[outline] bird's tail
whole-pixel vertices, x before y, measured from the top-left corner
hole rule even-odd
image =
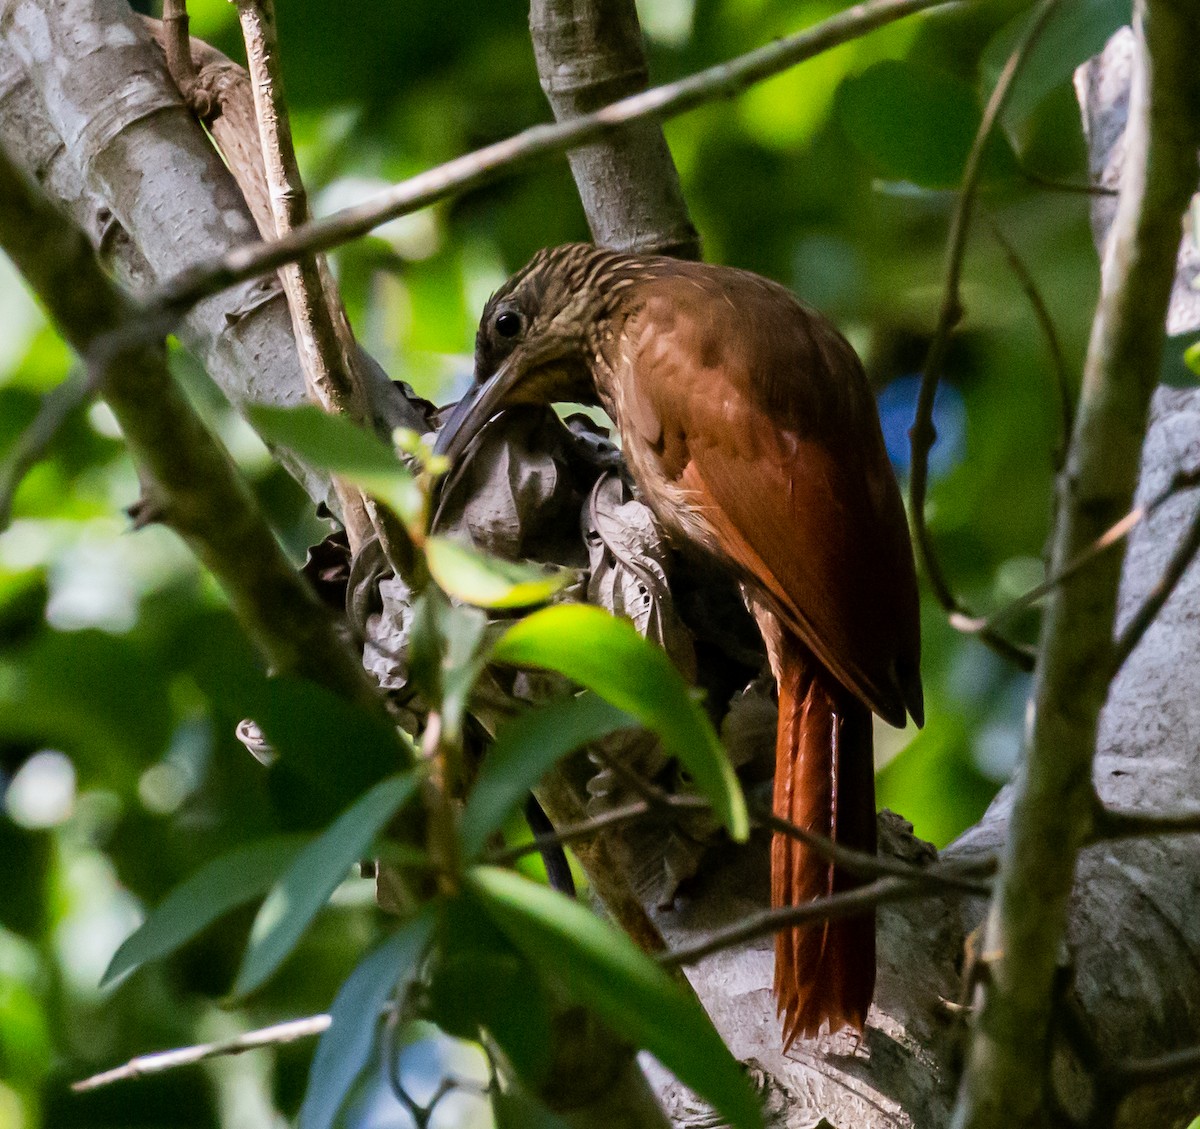
[[[873,852],[877,846],[871,712],[832,677],[796,639],[785,638],[779,673],[779,714],[774,792],[774,814],[798,826],[847,846]],[[814,1037],[826,1023],[831,1034],[848,1025],[862,1032],[873,993],[875,978],[875,921],[872,913],[798,926],[776,934],[775,993],[783,1021],[785,1050],[799,1036]],[[791,906],[855,886],[858,882],[796,839],[777,832],[772,841],[771,864],[772,906]]]

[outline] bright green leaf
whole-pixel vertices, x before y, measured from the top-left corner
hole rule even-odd
[[[470,870],[467,883],[508,937],[573,1000],[590,1008],[616,1031],[650,1052],[681,1081],[714,1106],[735,1128],[752,1129],[763,1124],[758,1100],[746,1076],[694,998],[634,944],[629,937],[575,901],[506,870],[480,866]]]
[[[472,547],[443,537],[431,537],[425,546],[430,573],[441,588],[450,595],[471,605],[488,608],[516,608],[545,603],[576,577],[575,570],[563,568],[546,569],[530,565],[506,561],[480,552]]]
[[[1183,356],[1184,362],[1195,374],[1200,375],[1200,340],[1189,346],[1185,351]]]
[[[982,108],[974,91],[966,82],[942,71],[907,62],[885,60],[844,83],[837,98],[841,123],[854,144],[888,176],[929,188],[957,187],[982,116]],[[1011,172],[1015,165],[1011,150],[998,133],[993,135],[985,157],[983,173],[993,175]]]
[[[235,995],[246,994],[261,985],[290,953],[312,920],[354,864],[365,855],[376,835],[413,794],[420,778],[416,770],[380,781],[332,823],[328,829],[304,848],[268,895],[256,918],[234,987]]]
[[[640,636],[630,623],[589,605],[572,604],[546,608],[520,621],[500,638],[491,654],[495,661],[555,670],[576,681],[627,713],[658,735],[668,752],[675,756],[691,774],[697,787],[709,800],[734,839],[744,841],[750,831],[744,798],[738,780],[709,720],[664,651]]]
[[[636,718],[592,693],[551,702],[531,709],[504,724],[489,749],[478,777],[468,799],[460,824],[460,835],[463,852],[468,858],[476,856],[485,846],[489,835],[500,828],[509,814],[519,805],[530,790],[558,760],[575,749],[619,729],[637,726]]]
[[[341,1106],[371,1055],[381,1010],[400,982],[406,987],[417,977],[432,934],[435,916],[428,908],[365,957],[342,985],[330,1009],[331,1024],[320,1039],[310,1068],[307,1088],[299,1116],[299,1129],[329,1129],[334,1123]]]
[[[411,473],[385,443],[345,417],[328,413],[313,405],[304,405],[294,408],[260,406],[249,408],[249,419],[265,440],[287,448],[305,459],[359,486],[388,504],[408,523],[416,521],[424,509],[421,494]]]
[[[147,962],[163,957],[179,948],[229,911],[265,894],[296,856],[305,841],[303,836],[290,835],[269,838],[241,846],[210,861],[173,890],[150,914],[140,927],[125,940],[114,955],[101,980],[101,986]]]

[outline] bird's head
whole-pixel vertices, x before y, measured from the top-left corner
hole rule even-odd
[[[502,409],[518,404],[568,402],[597,403],[590,363],[589,331],[604,308],[603,274],[618,256],[587,244],[572,244],[541,251],[486,302],[476,339],[474,384],[450,415],[437,440],[435,452],[456,461],[487,422]]]

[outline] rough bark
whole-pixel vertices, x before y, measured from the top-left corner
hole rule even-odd
[[[237,246],[251,230],[219,167],[196,149],[197,130],[171,97],[148,78],[124,32],[108,45],[127,60],[89,74],[86,84],[54,71],[43,6],[28,0],[10,0],[0,11],[0,137],[38,173],[43,184],[85,217],[89,232],[126,264],[131,277],[169,277],[200,255]],[[956,967],[965,931],[979,922],[983,905],[933,898],[880,911],[880,980],[868,1036],[861,1047],[798,1047],[783,1057],[770,995],[770,941],[707,958],[689,971],[693,984],[736,1055],[756,1063],[776,1125],[905,1126],[946,1125],[963,1044],[963,1028],[940,1002],[960,994]],[[1084,851],[1071,904],[1069,938],[1075,968],[1073,994],[1094,1024],[1100,1047],[1112,1055],[1151,1054],[1200,1040],[1200,885],[1194,839],[1180,838],[1097,846]],[[1096,782],[1105,800],[1123,807],[1177,808],[1200,795],[1200,770],[1190,736],[1200,730],[1200,677],[1195,664],[1180,661],[1200,648],[1200,569],[1192,568],[1113,686],[1100,726]],[[304,387],[280,298],[249,285],[203,304],[188,321],[193,346],[234,399],[295,402]],[[765,903],[767,864],[764,843],[720,860],[675,908],[663,911],[648,892],[645,905],[672,947],[691,943]],[[1146,500],[1180,469],[1200,464],[1200,396],[1163,389],[1155,395],[1138,496]],[[1136,530],[1127,553],[1117,616],[1126,622],[1156,579],[1195,503],[1185,494]],[[1107,167],[1109,144],[1121,136],[1120,51],[1113,46],[1083,84],[1095,168]],[[1136,1092],[1120,1109],[1120,1125],[1182,1125],[1200,1109],[1200,1081],[1186,1078]],[[1010,800],[1006,792],[978,827],[947,852],[957,856],[994,849],[1004,836]],[[1090,1096],[1082,1071],[1063,1052],[1057,1076],[1065,1100],[1076,1111],[1086,1110]],[[664,1078],[660,1092],[679,1126],[713,1123],[673,1082]],[[1177,288],[1170,319],[1173,333],[1200,327],[1186,285]],[[52,7],[74,21],[78,41],[108,33],[78,23],[95,7],[80,0],[59,0]],[[640,878],[636,838],[610,835],[634,882]],[[177,244],[179,208],[198,217],[186,253]],[[883,840],[896,852],[920,855],[921,847],[893,829]],[[13,48],[21,43],[34,90],[13,66]],[[117,91],[124,91],[124,116],[112,112]],[[121,224],[104,219],[109,205]],[[144,191],[154,203],[134,205]]]
[[[161,56],[128,6],[116,0],[10,0],[0,6],[0,145],[60,203],[92,239],[106,262],[139,294],[193,266],[256,239],[258,233],[234,181],[171,84]],[[287,305],[274,276],[238,285],[196,305],[179,327],[179,337],[238,409],[257,402],[289,407],[305,400],[305,387]],[[389,426],[412,425],[418,419],[376,366],[371,373],[375,414]],[[332,501],[327,476],[281,451],[284,462],[315,500]]]
[[[690,219],[675,168],[660,123],[648,119],[609,137],[569,152],[569,160],[595,243],[623,250],[673,254],[685,258],[700,258],[700,238]],[[542,87],[558,121],[578,117],[646,88],[649,72],[634,0],[533,0],[530,9],[530,27]]]

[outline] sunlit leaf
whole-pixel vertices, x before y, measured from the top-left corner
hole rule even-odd
[[[750,1129],[763,1124],[758,1100],[746,1076],[694,998],[625,935],[575,901],[506,870],[477,866],[468,873],[469,886],[511,941],[571,999],[592,1009],[616,1031],[650,1052],[680,1080],[713,1105],[735,1128]]]
[[[249,419],[264,439],[287,448],[308,461],[352,482],[388,504],[408,523],[418,520],[423,508],[421,495],[413,476],[386,444],[345,417],[328,413],[313,405],[305,405],[294,408],[260,406],[249,408]]]
[[[262,984],[293,949],[307,927],[354,864],[365,855],[375,837],[415,791],[420,774],[415,770],[380,781],[350,807],[322,834],[303,849],[269,893],[256,918],[234,987],[235,994],[246,994]]]
[[[430,573],[441,588],[451,596],[478,607],[493,608],[518,608],[545,603],[577,576],[574,570],[563,568],[548,569],[503,560],[480,552],[472,547],[444,537],[431,537],[425,546]]]
[[[558,760],[575,749],[619,729],[637,726],[639,720],[592,693],[536,706],[502,725],[487,753],[459,823],[463,854],[472,858],[484,849],[489,835],[503,826],[505,819]]]
[[[362,960],[342,985],[330,1009],[331,1024],[320,1038],[310,1069],[307,1088],[299,1116],[299,1129],[329,1129],[334,1123],[343,1102],[371,1057],[382,1008],[399,984],[405,987],[417,976],[432,933],[435,917],[431,906],[386,940]]]
[[[669,753],[678,758],[734,838],[743,841],[750,831],[742,790],[710,721],[665,652],[639,635],[630,623],[591,606],[574,604],[546,608],[520,621],[499,639],[491,656],[497,661],[558,671],[625,711],[658,735]]]
[[[161,958],[178,949],[226,913],[265,894],[294,859],[306,840],[302,835],[274,837],[243,845],[210,861],[173,890],[149,915],[142,925],[123,942],[113,957],[101,980],[101,986],[147,962]]]
[[[930,188],[950,188],[958,184],[982,116],[982,107],[974,90],[966,82],[947,73],[912,63],[886,59],[844,83],[838,95],[838,108],[843,127],[856,146],[887,176]],[[992,136],[984,162],[984,175],[1008,174],[1016,167],[1011,151],[999,133]]]

